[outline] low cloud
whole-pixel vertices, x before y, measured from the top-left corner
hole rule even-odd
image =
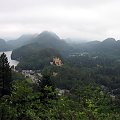
[[[107,37],[114,37],[119,40],[120,36],[119,34],[120,28],[120,23],[119,25],[120,17],[120,1],[118,0],[83,0],[43,0],[11,0],[0,0],[0,37],[11,39],[18,37],[23,34],[34,33],[39,33],[45,30],[56,32],[61,38],[65,38],[69,37],[74,38],[74,37],[91,40],[102,40],[106,38]]]

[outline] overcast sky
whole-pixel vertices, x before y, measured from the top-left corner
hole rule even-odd
[[[39,33],[45,30],[52,31],[59,35],[62,38],[78,38],[92,40],[102,40],[108,37],[113,37],[117,39],[120,39],[120,0],[0,0],[0,37],[3,38],[12,39],[18,37],[23,34],[35,33]]]

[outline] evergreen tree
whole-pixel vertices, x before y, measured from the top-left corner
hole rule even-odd
[[[43,76],[39,84],[40,91],[42,95],[41,95],[40,99],[45,105],[49,99],[56,99],[56,95],[55,88],[53,81],[52,81],[50,76],[48,75],[43,75]]]
[[[0,95],[2,96],[6,94],[9,94],[10,93],[10,89],[11,75],[11,69],[9,65],[8,60],[5,53],[3,53],[0,57]]]

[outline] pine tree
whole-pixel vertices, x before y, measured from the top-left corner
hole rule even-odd
[[[8,60],[5,53],[3,53],[0,57],[0,95],[2,96],[10,93],[10,89],[11,75],[11,69],[9,65]]]
[[[53,81],[52,81],[50,76],[48,75],[43,75],[43,76],[39,84],[39,88],[41,89],[39,89],[42,95],[40,98],[40,99],[43,104],[47,104],[50,99],[56,99],[56,95],[55,88]]]

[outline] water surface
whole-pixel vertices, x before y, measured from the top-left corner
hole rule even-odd
[[[11,57],[12,51],[6,51],[3,53],[5,53],[8,59],[8,61],[11,67],[12,65],[16,66],[17,66],[17,65],[19,62],[15,60],[12,60]],[[0,56],[1,55],[3,52],[0,52]]]

